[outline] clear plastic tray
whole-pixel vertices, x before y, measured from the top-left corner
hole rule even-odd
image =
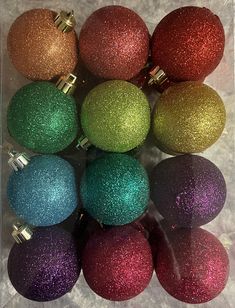
[[[154,273],[149,287],[141,294],[132,300],[124,302],[110,302],[99,297],[89,289],[82,275],[76,285],[70,293],[55,301],[46,303],[38,303],[27,300],[17,293],[9,281],[7,273],[7,260],[9,251],[13,243],[11,236],[11,225],[16,218],[7,205],[6,194],[6,184],[9,172],[5,147],[7,143],[14,144],[7,132],[6,123],[6,110],[10,99],[17,89],[29,82],[18,73],[11,64],[7,54],[6,45],[6,38],[11,23],[23,12],[32,8],[47,8],[57,11],[61,9],[68,10],[74,9],[77,22],[76,31],[79,32],[81,26],[90,13],[100,7],[111,4],[119,4],[133,9],[140,14],[147,24],[151,33],[162,17],[174,9],[183,6],[189,5],[204,6],[210,9],[221,18],[225,30],[226,38],[225,52],[222,61],[212,75],[204,81],[217,90],[225,102],[227,113],[227,124],[222,136],[217,143],[201,155],[211,160],[220,168],[224,175],[227,183],[228,192],[226,204],[223,210],[215,220],[203,227],[218,237],[226,247],[230,258],[230,276],[226,287],[222,293],[214,300],[196,307],[235,308],[235,208],[234,204],[235,196],[234,186],[235,182],[234,131],[235,124],[234,109],[234,72],[233,68],[234,62],[234,46],[233,42],[234,32],[234,25],[233,21],[234,11],[232,0],[208,0],[194,1],[179,0],[175,1],[169,0],[127,0],[119,1],[99,0],[95,1],[89,0],[70,0],[66,1],[56,0],[10,0],[1,0],[0,5],[1,39],[1,131],[2,140],[1,159],[1,239],[0,251],[1,255],[0,290],[0,307],[8,308],[59,307],[69,308],[78,307],[84,308],[95,307],[122,307],[145,308],[161,307],[166,308],[193,307],[194,305],[184,304],[168,295],[160,285]],[[155,164],[167,155],[161,152],[155,147],[147,145],[140,155],[141,162],[147,167]],[[151,95],[150,99],[153,104],[157,97]],[[18,144],[17,149],[21,150]]]

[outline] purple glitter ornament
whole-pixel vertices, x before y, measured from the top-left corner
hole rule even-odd
[[[164,160],[157,165],[153,170],[151,176],[151,198],[157,208],[162,216],[171,223],[183,227],[193,227],[202,225],[207,223],[214,219],[219,213],[223,207],[226,197],[226,184],[223,176],[220,170],[210,161],[202,157],[194,155],[183,155]]]
[[[14,288],[22,295],[28,299],[41,302],[53,300],[58,298],[70,291],[76,282],[79,276],[81,268],[80,261],[75,243],[71,235],[67,232],[57,227],[50,227],[46,228],[40,228],[36,229],[32,239],[21,244],[14,244],[10,252],[8,262],[8,274]]]

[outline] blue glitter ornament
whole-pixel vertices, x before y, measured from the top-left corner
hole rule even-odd
[[[8,198],[11,207],[19,217],[28,223],[37,226],[48,226],[57,224],[64,220],[74,211],[77,206],[77,197],[75,176],[73,167],[66,160],[54,155],[46,155],[42,156],[33,156],[27,166],[17,172],[13,171],[9,178],[7,190]]]
[[[149,184],[146,172],[142,165],[135,159],[124,154],[108,154],[96,160],[90,164],[82,178],[80,190],[84,208],[86,209],[89,214],[102,223],[109,225],[123,225],[131,222],[143,214],[147,207],[149,196]]]

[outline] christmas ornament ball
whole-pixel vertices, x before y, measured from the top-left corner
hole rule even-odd
[[[81,123],[84,133],[91,143],[97,147],[105,151],[116,152],[126,152],[131,150],[141,144],[145,139],[148,133],[150,125],[150,108],[146,97],[143,92],[134,85],[128,82],[119,80],[114,80],[110,81],[107,81],[97,86],[90,91],[86,97],[81,109]]]
[[[156,104],[153,116],[153,132],[158,143],[161,144],[161,148],[166,148],[167,152],[180,153],[195,153],[202,152],[216,142],[221,135],[225,125],[226,117],[226,113],[224,104],[217,92],[208,86],[197,82],[183,82],[170,87],[160,96],[160,98],[156,103]]]
[[[73,167],[66,161],[58,156],[50,155],[45,155],[41,156],[33,156],[27,166],[17,172],[13,171],[8,180],[7,193],[10,206],[18,216],[31,225],[40,226],[47,226],[57,224],[63,221],[74,211],[77,206],[77,196],[75,175]]]
[[[83,205],[85,209],[89,214],[100,222],[109,225],[121,225],[129,223],[133,221],[143,214],[147,207],[149,196],[149,184],[147,174],[145,170],[142,166],[136,159],[124,154],[110,153],[92,162],[87,168],[81,180],[80,193]]]
[[[181,301],[192,304],[204,303],[213,299],[224,289],[228,278],[229,270],[229,260],[225,249],[217,238],[209,232],[199,228],[193,229],[177,229],[169,233],[164,237],[168,240],[161,241],[155,259],[155,268],[158,279],[164,289],[172,296]]]
[[[11,136],[21,145],[35,152],[42,153],[53,153],[58,152],[66,148],[74,140],[77,135],[78,129],[78,118],[75,99],[69,95],[67,95],[60,90],[52,83],[45,81],[38,81],[26,85],[19,89],[12,98],[8,107],[7,120],[8,129]]]
[[[46,228],[37,228],[34,232],[32,239],[19,244],[14,244],[10,252],[8,260],[8,274],[11,282],[15,289],[23,296],[28,299],[40,302],[50,301],[58,298],[71,291],[79,276],[81,268],[81,263],[73,237],[65,231],[57,227],[48,227]]]
[[[151,186],[151,198],[161,215],[172,224],[183,227],[193,227],[203,225],[214,219],[222,209],[224,205],[226,197],[226,184],[223,176],[220,170],[210,161],[202,157],[194,155],[180,155],[182,156],[173,157],[162,161],[153,169],[150,180]]]
[[[82,27],[79,38],[79,50],[82,59],[90,71],[99,77],[107,79],[118,79],[127,80],[137,75],[146,64],[149,52],[149,33],[147,27],[142,19],[133,11],[125,7],[113,5],[98,9],[90,15]]]
[[[100,296],[106,299],[114,301],[120,301],[127,300],[136,296],[144,290],[151,280],[153,268],[151,250],[149,245],[143,234],[132,227],[127,225],[127,226],[116,227],[92,236],[88,242],[83,253],[82,260],[82,264],[84,276],[90,288]]]
[[[47,9],[33,9],[23,13],[15,20],[10,29],[7,39],[7,47],[10,59],[17,70],[27,78],[33,80],[49,80],[55,77],[66,75],[74,70],[78,60],[77,37],[74,30],[64,33],[59,29],[56,26],[54,21],[57,13]]]
[[[192,6],[185,6],[171,12],[163,18],[157,26],[153,34],[151,42],[151,54],[154,65],[158,66],[164,71],[168,78],[174,81],[200,80],[204,78],[214,70],[222,59],[225,42],[225,36],[223,26],[218,16],[212,13],[209,9]]]

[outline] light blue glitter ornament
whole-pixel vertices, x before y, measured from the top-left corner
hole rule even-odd
[[[80,191],[84,207],[90,215],[102,223],[109,225],[121,225],[129,223],[141,216],[146,209],[148,204],[149,194],[149,184],[147,175],[145,170],[137,160],[125,154],[108,154],[96,160],[89,165],[82,177]]]
[[[77,206],[77,196],[75,176],[73,167],[66,160],[54,155],[45,155],[43,156],[36,156],[32,157],[28,164],[21,170],[13,171],[9,178],[7,190],[8,198],[11,207],[18,216],[28,223],[37,226],[47,226],[57,224],[66,219],[74,211]]]

